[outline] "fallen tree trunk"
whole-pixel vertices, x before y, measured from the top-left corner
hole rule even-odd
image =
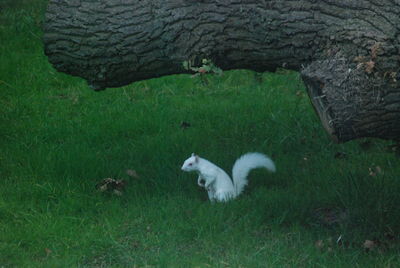
[[[311,0],[292,1],[214,0],[151,0],[145,1],[123,0],[49,0],[44,29],[45,53],[57,70],[82,77],[96,90],[124,85],[136,81],[160,76],[188,72],[182,67],[185,61],[198,65],[202,59],[209,59],[223,70],[236,69],[249,69],[257,71],[274,71],[278,66],[300,71],[312,102],[325,128],[334,140],[342,142],[361,137],[377,137],[387,139],[400,139],[400,77],[400,0],[315,1]]]

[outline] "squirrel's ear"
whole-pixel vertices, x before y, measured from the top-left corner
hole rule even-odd
[[[195,156],[195,153],[192,153],[191,157],[192,155],[192,157]]]
[[[200,160],[199,159],[198,155],[194,155],[195,157],[195,161],[196,163]]]

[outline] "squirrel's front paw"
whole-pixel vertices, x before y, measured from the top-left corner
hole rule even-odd
[[[205,180],[199,180],[198,183],[199,186],[201,187],[205,187]]]

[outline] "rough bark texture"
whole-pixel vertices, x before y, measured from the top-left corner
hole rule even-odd
[[[343,1],[325,0],[321,1],[309,0],[292,1],[288,0],[263,1],[257,0],[152,0],[145,1],[124,0],[50,0],[46,16],[44,39],[46,55],[57,70],[82,77],[96,90],[124,85],[136,81],[165,75],[185,72],[182,63],[189,60],[198,63],[204,58],[210,59],[223,70],[243,68],[258,71],[274,71],[278,66],[300,71],[312,102],[326,129],[334,140],[341,142],[361,137],[376,137],[390,139],[400,139],[400,74],[400,0],[355,0]]]
[[[363,69],[351,68],[346,59],[339,59],[316,61],[306,67],[302,72],[303,79],[307,87],[310,98],[317,113],[321,119],[323,125],[332,138],[338,142],[344,142],[359,137],[376,137],[380,138],[398,140],[400,135],[400,92],[398,84],[384,77],[375,77],[368,74]]]

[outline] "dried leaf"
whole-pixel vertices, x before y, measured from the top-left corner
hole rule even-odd
[[[126,170],[126,174],[131,177],[134,178],[138,179],[139,177],[136,171],[131,169],[127,169],[129,170]]]
[[[191,124],[188,122],[182,121],[180,125],[181,128],[184,129],[191,127]]]
[[[107,190],[107,184],[103,185],[102,184],[99,188],[100,191],[103,192]]]
[[[378,42],[376,42],[371,48],[371,57],[372,59],[376,59],[378,54],[379,53],[381,48],[380,49],[381,44]]]
[[[391,82],[395,82],[393,83],[397,82],[397,76],[398,76],[397,72],[392,72],[386,71],[388,72],[384,72],[383,77],[391,80]]]
[[[48,248],[43,249],[45,250],[46,256],[47,258],[52,252],[52,250]]]
[[[315,247],[318,249],[323,249],[324,245],[324,244],[323,240],[317,240],[315,243]]]
[[[358,63],[362,62],[365,62],[365,56],[357,56],[352,60],[355,62],[360,62]]]
[[[115,194],[119,196],[122,196],[122,192],[118,190],[114,189],[113,192]]]
[[[376,174],[373,170],[372,168],[367,169],[369,170],[369,176],[376,176]]]
[[[362,69],[364,65],[364,64],[365,63],[362,62],[358,63],[356,68],[358,69]]]
[[[383,172],[380,166],[374,166],[376,167],[372,167],[368,168],[369,174],[369,176],[373,176],[374,177],[378,175],[382,175],[383,173]]]
[[[369,61],[364,63],[365,65],[365,69],[366,73],[370,74],[372,73],[375,66],[375,62],[371,60]]]
[[[370,240],[365,240],[365,242],[363,244],[363,248],[365,248],[367,250],[373,250],[377,245],[374,241]]]
[[[105,178],[100,182],[96,184],[96,188],[101,192],[103,192],[107,191],[113,193],[117,195],[122,195],[122,193],[126,185],[126,181],[122,180],[117,180],[110,178]]]

